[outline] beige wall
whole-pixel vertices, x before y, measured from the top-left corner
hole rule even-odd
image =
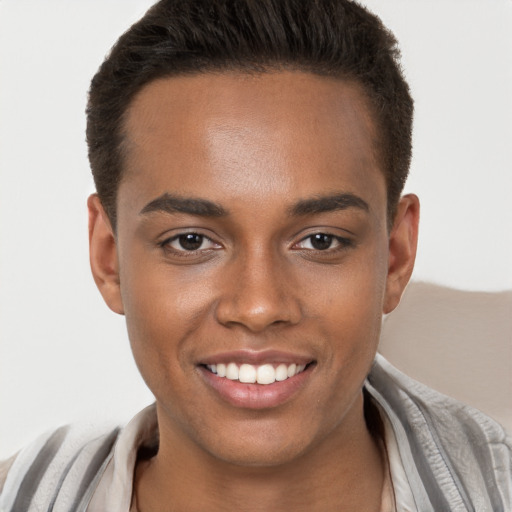
[[[512,290],[497,293],[463,291],[427,283],[414,282],[409,285],[398,308],[384,319],[380,351],[389,361],[410,376],[446,394],[454,397],[485,412],[503,424],[508,430],[512,432]]]

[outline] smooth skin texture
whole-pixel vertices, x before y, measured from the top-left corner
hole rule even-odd
[[[415,195],[403,196],[392,227],[387,224],[386,186],[376,149],[377,134],[365,96],[358,84],[289,71],[251,75],[231,73],[168,78],[149,83],[134,99],[126,119],[127,147],[124,176],[118,194],[118,226],[113,230],[96,194],[89,198],[91,265],[96,283],[111,310],[125,315],[132,349],[141,374],[156,397],[160,436],[159,454],[136,468],[135,492],[140,510],[236,510],[379,511],[384,466],[381,453],[364,422],[362,387],[377,349],[382,315],[395,309],[412,272],[416,248],[419,205]],[[223,399],[206,381],[202,363],[226,352],[246,351],[252,353],[275,350],[312,361],[302,386],[281,404],[261,409],[240,408]]]

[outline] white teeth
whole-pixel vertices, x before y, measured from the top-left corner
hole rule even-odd
[[[264,364],[266,365],[259,366],[257,370],[257,380],[258,384],[265,384],[263,385],[274,383],[276,379],[276,373],[272,365],[268,364]]]
[[[278,381],[283,381],[287,379],[288,377],[288,368],[285,364],[281,364],[276,368],[275,373],[275,380]]]
[[[287,369],[287,373],[288,377],[291,377],[295,375],[296,373],[297,365],[295,364],[290,364]]]
[[[239,369],[236,363],[229,363],[226,368],[226,378],[230,379],[231,380],[238,380],[239,378]]]
[[[225,377],[226,375],[226,365],[224,364],[218,364],[216,365],[217,369],[217,375],[220,377]]]
[[[275,367],[271,364],[265,364],[257,366],[243,363],[239,367],[236,363],[232,362],[226,365],[222,363],[211,365],[207,365],[208,369],[219,377],[224,377],[231,380],[238,380],[242,383],[247,383],[252,384],[256,383],[264,385],[272,384],[277,381],[280,382],[292,377],[304,371],[306,365],[301,365],[293,364],[287,365],[282,363]]]
[[[239,373],[239,381],[243,383],[255,383],[256,381],[257,372],[255,367],[251,365],[247,364],[243,364],[240,366]]]

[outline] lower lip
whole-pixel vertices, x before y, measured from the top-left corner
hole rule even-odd
[[[305,384],[311,375],[313,365],[308,365],[305,370],[294,376],[283,381],[277,381],[271,384],[266,385],[242,383],[237,380],[231,380],[224,377],[219,377],[211,372],[203,366],[198,367],[207,384],[213,388],[218,394],[223,399],[235,407],[251,409],[260,409],[273,408],[283,404],[292,398]]]

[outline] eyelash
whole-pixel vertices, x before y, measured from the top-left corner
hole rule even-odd
[[[187,232],[180,233],[163,241],[159,245],[166,251],[171,252],[177,255],[186,257],[190,255],[195,255],[199,253],[203,253],[206,251],[210,251],[215,250],[221,246],[215,243],[212,239],[200,233],[191,231]],[[207,249],[200,249],[202,248],[188,250],[182,246],[181,250],[171,246],[172,242],[178,241],[182,238],[189,236],[195,236],[201,238],[201,246],[206,242],[210,242],[214,247],[210,247]]]
[[[313,251],[317,253],[332,254],[343,250],[352,247],[355,243],[350,239],[332,234],[332,233],[320,231],[318,232],[312,233],[305,237],[301,239],[297,245],[304,243],[307,239],[310,241],[310,245],[314,245],[311,242],[313,239],[313,237],[320,237],[318,236],[328,237],[330,240],[330,245],[335,241],[338,245],[335,247],[329,247],[325,249],[319,249],[314,247],[310,248],[298,248],[307,251]]]
[[[181,257],[188,257],[200,254],[205,254],[217,249],[221,248],[220,244],[216,244],[212,239],[205,235],[193,231],[180,233],[161,242],[159,246],[166,251]],[[354,242],[350,239],[332,234],[328,232],[319,231],[302,238],[298,243],[294,244],[293,249],[296,250],[321,254],[326,256],[334,254],[354,246]],[[179,240],[190,236],[200,238],[200,246],[196,249],[186,249]],[[328,238],[329,247],[322,249],[314,247],[313,237],[323,237]],[[200,249],[205,242],[209,242],[213,246],[206,249]],[[182,248],[177,248],[172,246],[173,242],[179,242]],[[299,246],[309,240],[310,247],[301,247]],[[334,247],[330,247],[334,241],[337,245]]]

